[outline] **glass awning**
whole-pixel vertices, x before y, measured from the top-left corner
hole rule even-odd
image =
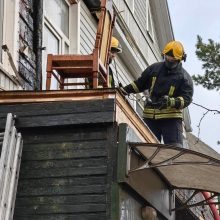
[[[220,160],[211,157],[201,153],[187,149],[175,147],[170,145],[157,144],[145,143],[139,143],[129,142],[128,144],[131,150],[135,151],[139,155],[144,158],[145,161],[144,164],[139,167],[133,167],[128,170],[128,174],[135,171],[143,169],[153,168],[157,168],[163,177],[165,177],[170,184],[173,188],[186,189],[191,189],[216,193],[220,193]]]

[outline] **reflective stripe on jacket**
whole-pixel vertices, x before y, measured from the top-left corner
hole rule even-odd
[[[149,90],[149,95],[153,103],[156,103],[165,95],[170,97],[171,105],[172,106],[165,109],[159,110],[159,108],[150,106],[147,103],[144,109],[143,116],[145,118],[159,119],[168,118],[182,118],[182,109],[186,107],[190,104],[192,100],[193,90],[193,85],[192,80],[188,73],[183,69],[181,63],[180,63],[176,69],[171,71],[166,68],[164,62],[160,62],[152,65],[147,68],[138,79],[125,87],[124,88],[127,93],[137,93],[142,92],[145,90]]]

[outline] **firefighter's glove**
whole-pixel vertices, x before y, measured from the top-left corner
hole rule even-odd
[[[175,107],[175,98],[172,98],[168,96],[163,96],[163,97],[160,101],[159,111],[160,110],[165,109],[169,107]]]

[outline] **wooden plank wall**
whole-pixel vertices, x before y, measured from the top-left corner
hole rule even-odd
[[[29,90],[33,90],[35,86],[36,74],[36,52],[34,42],[35,30],[36,32],[34,25],[34,10],[37,10],[36,8],[34,9],[34,0],[19,0],[19,24],[20,28],[19,33],[19,72],[25,80],[25,88]]]
[[[5,122],[7,113],[12,113],[17,116],[16,123],[16,128],[46,127],[52,126],[86,124],[113,122],[114,118],[113,112],[115,107],[114,99],[109,99],[107,100],[90,100],[84,101],[64,102],[32,103],[26,104],[4,105],[0,105],[0,130],[3,130],[5,126]]]
[[[6,105],[0,107],[0,125],[2,128],[3,117],[6,111],[12,112],[18,115],[17,126],[22,132],[24,143],[19,181],[18,190],[15,208],[14,220],[59,220],[63,219],[92,220],[102,220],[110,219],[110,189],[113,176],[113,164],[115,164],[116,131],[113,122],[114,100],[96,100],[88,101],[49,103]],[[55,123],[50,124],[50,118],[54,118]],[[65,114],[69,119],[69,123],[64,118]],[[97,113],[98,117],[93,117],[93,113]],[[30,123],[32,119],[35,123]],[[76,120],[75,124],[73,118]]]

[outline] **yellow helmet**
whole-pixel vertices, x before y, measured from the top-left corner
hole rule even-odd
[[[121,53],[122,52],[122,48],[118,40],[114,37],[112,37],[111,42],[111,51],[114,53]]]
[[[180,61],[185,61],[186,59],[186,54],[185,54],[183,45],[178,41],[172,41],[165,45],[163,52],[161,53],[164,55],[166,55],[171,56]]]

